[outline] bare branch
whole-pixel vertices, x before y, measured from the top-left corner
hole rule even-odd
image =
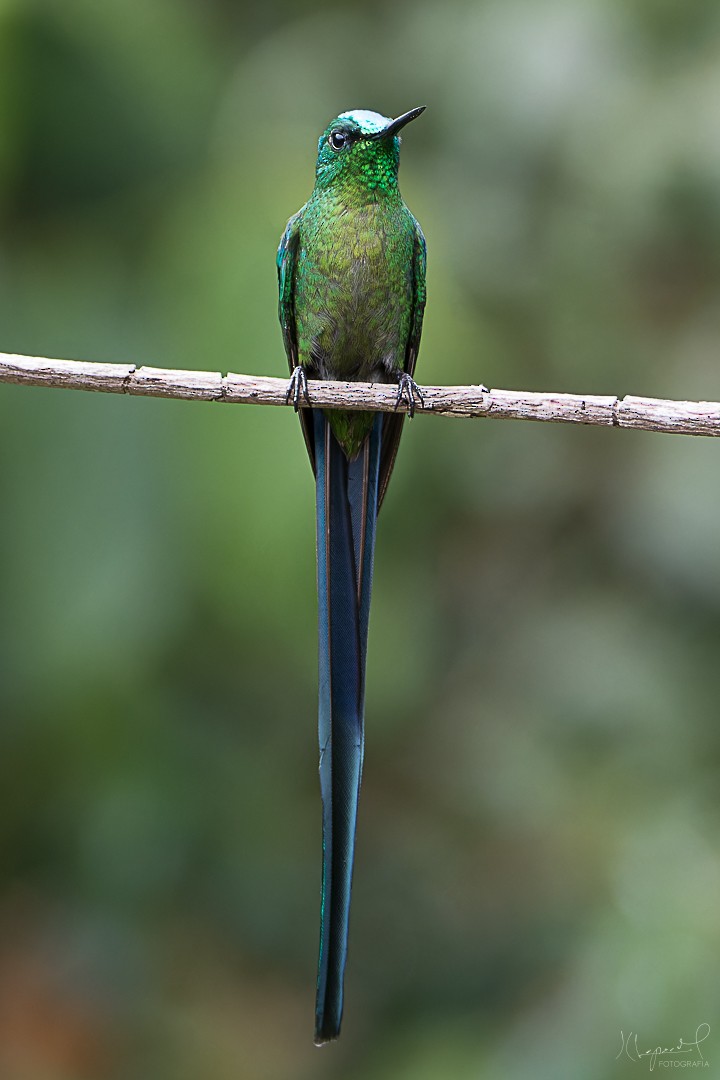
[[[720,436],[720,402],[682,401],[650,398],[560,394],[486,389],[480,386],[422,386],[424,405],[417,407],[416,412],[456,417],[484,417],[612,426],[682,434]],[[0,353],[0,382],[195,400],[285,406],[288,379],[219,373],[49,359]],[[309,381],[310,404],[317,407],[362,410],[393,411],[396,406],[396,388],[392,385],[326,381]]]

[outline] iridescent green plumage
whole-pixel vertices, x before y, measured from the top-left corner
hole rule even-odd
[[[291,369],[300,364],[308,375],[328,379],[395,382],[403,371],[412,377],[419,345],[425,301],[425,241],[421,228],[401,198],[398,183],[400,136],[378,137],[379,121],[391,122],[375,113],[357,112],[343,114],[329,125],[319,140],[315,188],[309,201],[288,223],[277,257],[280,276],[280,313]],[[371,413],[328,412],[331,428],[349,458],[356,457],[374,419]],[[384,493],[392,463],[384,456],[381,488]],[[340,150],[334,150],[331,139],[339,133],[348,140]],[[396,450],[403,419],[399,416],[393,444]]]
[[[411,413],[419,391],[412,379],[419,345],[425,300],[425,244],[421,229],[400,197],[397,180],[400,128],[423,110],[418,108],[393,121],[366,111],[344,113],[330,124],[319,140],[315,189],[308,203],[289,221],[278,250],[279,310],[296,407],[306,388],[306,375],[328,379],[397,382],[399,404],[404,399]],[[301,421],[316,480],[319,632],[319,712],[320,772],[323,807],[323,865],[320,948],[316,1005],[316,1042],[321,1043],[337,1037],[341,1022],[357,806],[363,758],[365,664],[377,512],[391,474],[403,422],[403,414],[301,409]]]

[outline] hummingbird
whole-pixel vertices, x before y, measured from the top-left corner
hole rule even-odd
[[[306,204],[288,222],[278,249],[279,317],[291,374],[287,395],[298,412],[316,483],[317,573],[319,629],[319,734],[323,832],[320,941],[316,998],[315,1041],[318,1046],[338,1037],[341,1026],[357,810],[364,751],[365,666],[377,515],[393,469],[405,414],[412,416],[423,395],[413,378],[420,342],[426,297],[426,245],[422,230],[401,197],[398,182],[400,131],[425,110],[423,105],[392,119],[369,110],[348,110],[331,121],[319,138],[314,190]],[[397,383],[395,413],[300,408],[302,398],[309,407],[307,378]]]

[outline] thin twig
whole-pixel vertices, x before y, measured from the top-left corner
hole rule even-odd
[[[610,396],[562,394],[488,389],[481,386],[422,386],[424,404],[416,406],[416,412],[456,417],[484,417],[600,425],[693,435],[720,436],[720,402],[671,400],[628,396],[621,398]],[[0,382],[194,400],[285,406],[288,379],[172,369],[50,359],[0,353]],[[311,406],[357,410],[394,411],[397,391],[394,385],[327,381],[308,381]]]

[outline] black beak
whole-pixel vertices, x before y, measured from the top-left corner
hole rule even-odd
[[[390,137],[395,135],[407,124],[419,116],[425,110],[426,106],[421,106],[413,109],[393,120],[384,128],[370,137],[376,139]]]

